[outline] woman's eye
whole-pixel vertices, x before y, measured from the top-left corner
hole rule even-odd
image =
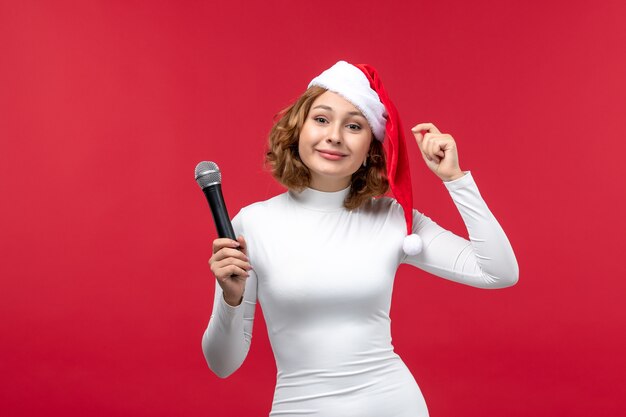
[[[361,126],[357,124],[349,124],[348,127],[351,130],[355,130],[357,131],[361,129]]]
[[[320,123],[325,123],[327,122],[326,118],[319,116],[317,117],[315,117],[314,120]]]

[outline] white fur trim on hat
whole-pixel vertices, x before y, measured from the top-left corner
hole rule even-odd
[[[368,80],[364,73],[358,68],[344,61],[340,61],[320,74],[309,83],[308,87],[318,86],[340,95],[350,102],[361,111],[371,127],[374,137],[383,143],[385,135],[385,130],[387,119],[387,113],[384,106],[381,102],[377,93],[371,88]]]

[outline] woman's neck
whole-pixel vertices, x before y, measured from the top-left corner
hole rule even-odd
[[[325,192],[335,192],[343,190],[349,187],[351,182],[351,177],[341,178],[336,178],[316,176],[312,176],[308,187],[314,190]]]

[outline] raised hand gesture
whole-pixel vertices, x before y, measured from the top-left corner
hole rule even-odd
[[[411,129],[417,141],[417,143],[426,164],[442,181],[451,181],[462,177],[464,174],[459,165],[458,154],[455,140],[451,135],[441,133],[437,127],[431,123],[420,123]]]

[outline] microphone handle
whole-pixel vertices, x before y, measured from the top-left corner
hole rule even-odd
[[[214,184],[202,189],[209,203],[219,238],[228,238],[233,240],[237,240],[230,220],[228,214],[221,190],[221,184]]]

